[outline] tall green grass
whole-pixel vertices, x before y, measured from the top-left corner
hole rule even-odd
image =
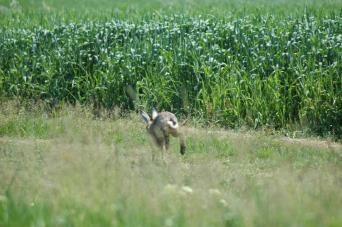
[[[39,27],[33,18],[31,27],[24,24],[30,24],[29,18],[21,25],[6,18],[8,24],[1,29],[0,40],[0,95],[8,97],[21,97],[25,99],[44,100],[54,106],[61,102],[91,104],[95,106],[108,108],[119,107],[125,110],[134,110],[142,107],[164,109],[196,117],[224,126],[237,127],[244,125],[251,127],[270,126],[276,128],[287,128],[296,127],[306,128],[321,135],[333,135],[341,138],[342,100],[342,67],[341,12],[331,8],[340,6],[339,2],[320,3],[316,1],[292,3],[285,7],[284,1],[276,1],[271,4],[266,1],[249,2],[219,1],[210,5],[208,1],[201,1],[192,11],[186,7],[182,8],[176,0],[172,7],[165,7],[163,1],[156,4],[152,1],[141,6],[141,11],[133,11],[124,16],[109,13],[111,2],[104,1],[100,8],[105,12],[103,17],[90,10],[88,20],[78,18],[80,13],[72,12],[66,24],[62,19],[47,17],[42,8],[42,20],[48,19]],[[58,15],[69,15],[62,6],[69,7],[66,3],[55,7]],[[31,12],[28,4],[25,11],[14,14],[23,17]],[[119,9],[138,6],[133,3],[117,5]],[[229,5],[233,5],[240,10],[234,11]],[[182,9],[179,14],[175,13],[178,6]],[[220,13],[220,6],[228,7]],[[80,4],[81,10],[87,4]],[[152,14],[148,9],[156,10]],[[48,1],[53,6],[55,1]]]

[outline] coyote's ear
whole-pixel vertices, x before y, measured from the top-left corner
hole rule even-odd
[[[142,118],[147,125],[150,123],[150,117],[146,112],[142,111],[141,112],[140,114]]]
[[[154,109],[153,108],[152,115],[152,120],[155,120],[157,118],[158,114],[158,112]]]

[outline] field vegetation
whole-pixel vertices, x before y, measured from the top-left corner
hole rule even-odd
[[[342,100],[342,54],[341,3],[337,1],[245,1],[190,1],[183,7],[181,1],[166,2],[153,0],[144,3],[120,1],[116,4],[104,0],[100,2],[90,0],[81,2],[59,1],[6,1],[9,8],[2,13],[2,26],[0,36],[0,96],[5,97],[18,97],[31,100],[43,100],[53,107],[65,103],[93,104],[97,108],[119,108],[123,111],[154,107],[201,119],[205,122],[231,128],[245,126],[253,128],[270,127],[277,129],[301,130],[311,133],[341,138]]]
[[[185,0],[150,0],[146,1],[130,0],[0,0],[0,226],[254,226],[342,226],[342,110],[342,2],[338,0]],[[179,154],[177,140],[171,140],[171,149],[164,159],[151,160],[154,147],[138,114],[139,110],[151,111],[152,107],[175,112],[181,122],[187,120],[183,130],[186,136],[187,152],[183,157]]]
[[[151,161],[151,151],[153,147],[141,121],[136,114],[121,118],[112,113],[112,118],[94,119],[92,111],[82,107],[66,107],[50,116],[44,115],[44,108],[37,107],[31,110],[17,104],[2,103],[0,117],[0,226],[178,226],[342,226],[341,172],[342,150],[341,144],[317,140],[296,140],[254,132],[243,132],[225,131],[215,128],[199,128],[185,127],[188,149],[185,157],[179,154],[177,140],[171,140],[171,149],[163,162],[161,158],[156,161]]]

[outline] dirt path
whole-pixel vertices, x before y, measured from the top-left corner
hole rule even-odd
[[[310,147],[312,148],[327,149],[342,153],[342,143],[334,142],[328,139],[304,138],[296,138],[284,137],[273,135],[269,137],[272,141],[279,142],[289,145],[298,146]],[[237,132],[228,130],[206,129],[202,129],[187,127],[183,130],[189,135],[202,135],[208,134],[212,136],[217,136],[221,138],[230,138],[234,140],[241,140],[241,138],[249,140],[258,139],[258,137],[262,137],[266,138],[268,136],[259,132]],[[54,139],[21,138],[11,137],[6,136],[4,137],[0,137],[0,145],[10,144],[14,144],[22,146],[30,146],[40,144],[49,144],[53,143]]]
[[[302,146],[314,148],[334,150],[334,151],[342,153],[342,143],[334,142],[328,139],[310,138],[293,138],[277,135],[267,135],[260,132],[253,131],[247,132],[239,132],[228,130],[206,129],[200,129],[189,127],[183,129],[190,134],[203,134],[216,135],[220,137],[226,137],[234,139],[244,138],[245,139],[255,139],[259,137],[270,137],[271,140],[280,142],[285,144]]]

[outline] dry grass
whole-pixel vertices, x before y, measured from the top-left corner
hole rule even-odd
[[[340,191],[342,185],[341,158],[341,144],[333,144],[333,150],[326,146],[316,146],[312,140],[309,145],[305,142],[297,142],[285,141],[276,137],[271,138],[260,134],[247,134],[222,131],[187,128],[188,153],[182,158],[178,153],[178,145],[176,140],[171,140],[172,148],[165,161],[151,162],[151,144],[142,124],[136,116],[114,120],[94,120],[88,110],[82,109],[63,110],[57,117],[47,117],[38,113],[32,114],[22,111],[18,114],[1,111],[0,126],[1,133],[0,144],[0,226],[20,226],[24,225],[43,226],[171,226],[340,226],[342,222],[342,197]]]

